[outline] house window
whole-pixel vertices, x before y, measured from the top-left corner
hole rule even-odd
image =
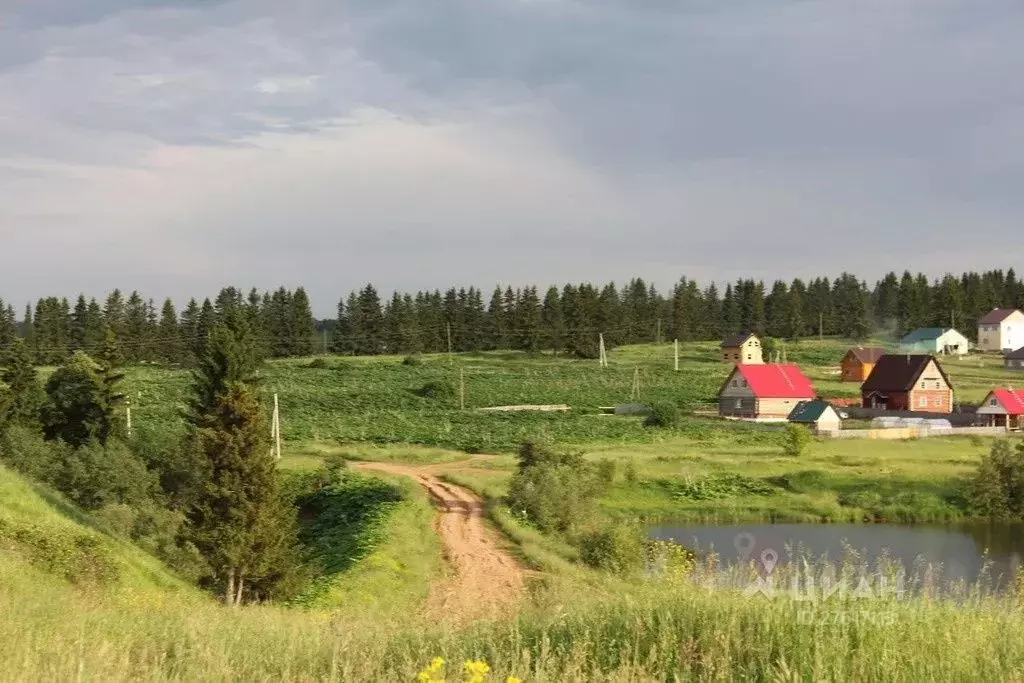
[[[936,381],[935,384],[935,389],[937,390],[941,390],[942,386],[940,381]]]
[[[748,387],[747,382],[745,379],[741,379],[740,381],[742,386],[744,387]]]
[[[728,353],[724,353],[723,356],[723,360],[727,360],[729,359],[729,355]]]
[[[927,388],[926,386],[926,382],[922,380],[920,388],[923,390]]]
[[[742,399],[736,399],[735,403],[734,405],[735,409],[739,410],[743,408],[743,404]]]
[[[919,407],[923,408],[927,407],[927,397],[923,396],[919,398]]]
[[[752,354],[747,354],[747,360],[751,360],[752,358]]]
[[[935,407],[941,407],[943,402],[941,397],[935,397],[933,403]]]
[[[734,387],[738,387],[738,381],[734,379],[732,382],[732,386]]]
[[[989,405],[993,407],[994,407],[998,406],[998,402],[997,399],[993,398],[989,400]]]

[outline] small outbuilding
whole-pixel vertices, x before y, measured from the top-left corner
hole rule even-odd
[[[988,426],[1001,426],[1010,429],[1019,429],[1024,428],[1024,390],[1005,388],[998,388],[991,391],[978,408],[975,414],[985,416]]]
[[[761,342],[757,336],[748,332],[744,332],[725,339],[721,344],[722,361],[726,363],[738,364],[763,364],[763,351]]]
[[[841,418],[831,404],[821,399],[798,402],[788,417],[789,422],[809,425],[817,431],[823,430],[828,431],[833,431],[841,428]]]
[[[1024,371],[1024,346],[1014,351],[1004,354],[1004,368],[1008,370],[1020,371]]]
[[[885,349],[878,347],[855,347],[848,350],[840,362],[841,372],[841,382],[864,382],[870,374],[878,360],[886,353]]]
[[[970,342],[963,334],[953,328],[920,328],[904,336],[900,341],[900,351],[909,353],[955,355],[964,355],[969,352]]]

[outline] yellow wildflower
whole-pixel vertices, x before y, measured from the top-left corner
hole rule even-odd
[[[445,663],[444,659],[437,657],[424,669],[417,675],[417,683],[444,683],[445,679],[444,672],[444,667]]]
[[[467,683],[484,683],[487,675],[490,671],[489,665],[484,661],[466,661],[464,665],[464,681]]]

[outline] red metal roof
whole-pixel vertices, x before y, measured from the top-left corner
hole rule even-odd
[[[745,380],[756,397],[761,398],[815,398],[815,392],[810,381],[795,364],[743,364],[736,366],[736,370]]]
[[[1018,390],[1006,388],[997,388],[992,391],[992,395],[997,399],[1010,415],[1024,415],[1024,390]]]

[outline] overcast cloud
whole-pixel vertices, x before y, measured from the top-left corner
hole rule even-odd
[[[872,279],[889,269],[921,269],[930,274],[993,267],[1024,269],[1021,222],[1024,206],[1024,5],[1017,0],[431,0],[241,0],[0,0],[0,297],[20,303],[41,295],[101,294],[115,286],[178,299],[210,294],[221,286],[307,286],[318,313],[327,314],[342,293],[371,280],[382,290],[617,279],[640,275],[666,287],[683,274],[702,279],[811,276],[850,270]]]

